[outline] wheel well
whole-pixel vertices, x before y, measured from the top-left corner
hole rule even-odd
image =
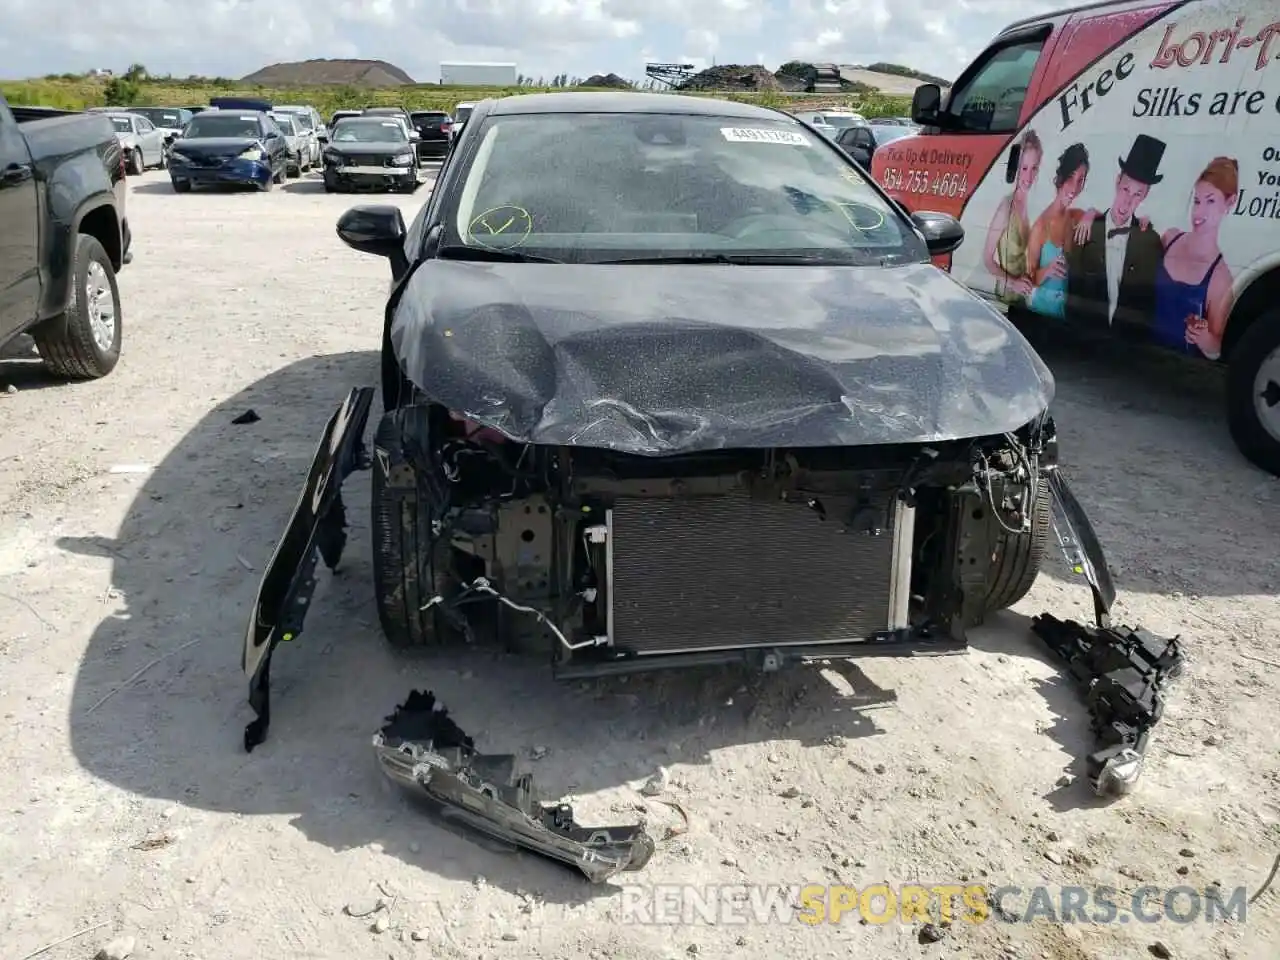
[[[104,248],[115,270],[121,269],[123,257],[121,231],[114,206],[106,203],[87,212],[80,221],[76,233],[93,236]]]
[[[1228,359],[1234,348],[1250,325],[1280,298],[1280,267],[1276,267],[1255,279],[1235,304],[1230,314],[1225,333],[1222,351],[1223,358]]]

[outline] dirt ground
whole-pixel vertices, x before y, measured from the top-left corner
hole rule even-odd
[[[270,957],[746,957],[1275,958],[1280,890],[1263,894],[1242,923],[958,923],[922,944],[920,924],[627,924],[617,881],[602,889],[532,857],[498,852],[435,826],[381,780],[369,736],[411,687],[433,688],[484,750],[524,755],[547,794],[566,793],[584,823],[630,822],[644,810],[659,837],[687,811],[690,825],[627,884],[981,883],[1019,886],[1112,885],[1124,896],[1144,885],[1259,889],[1280,847],[1280,651],[1280,483],[1243,463],[1225,432],[1217,372],[1075,343],[1040,343],[1060,382],[1056,406],[1070,478],[1106,545],[1120,591],[1120,620],[1185,637],[1193,662],[1172,695],[1137,793],[1104,807],[1077,776],[1089,733],[1081,700],[1043,657],[1026,627],[1036,612],[1086,617],[1088,592],[1055,560],[1020,607],[978,631],[966,656],[906,661],[878,658],[763,677],[715,672],[559,687],[542,664],[480,656],[419,660],[391,654],[380,641],[371,586],[367,472],[349,481],[351,540],[339,576],[324,573],[305,635],[276,659],[272,737],[249,756],[240,741],[249,713],[239,659],[250,601],[326,420],[352,385],[373,383],[387,265],[340,244],[333,223],[352,198],[325,195],[313,178],[267,194],[174,196],[162,172],[135,178],[129,202],[137,258],[120,277],[126,328],[123,362],[99,383],[53,384],[29,358],[0,361],[0,444],[0,794],[0,953],[16,959],[100,923],[40,957],[90,957],[110,939],[134,937],[134,957],[242,959]],[[661,766],[671,781],[658,801],[637,789]],[[412,214],[426,198],[429,187],[391,200]],[[388,930],[359,914],[383,896]],[[233,425],[250,408],[261,421]]]

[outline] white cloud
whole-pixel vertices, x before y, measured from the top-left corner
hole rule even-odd
[[[513,60],[525,74],[618,72],[638,78],[646,58],[675,59],[681,50],[696,62],[763,62],[772,68],[793,57],[852,62],[890,61],[953,76],[1008,20],[1054,7],[1060,0],[952,0],[946,5],[897,3],[892,0],[447,0],[139,0],[113,4],[107,17],[99,0],[0,0],[1,47],[0,74],[14,78],[100,67],[119,69],[139,61],[154,72],[239,77],[273,61],[352,56],[390,61],[424,82],[437,79],[439,60]]]

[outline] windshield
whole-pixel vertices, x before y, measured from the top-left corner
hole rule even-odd
[[[292,116],[288,115],[277,115],[273,114],[272,117],[283,133],[287,136],[296,136],[298,131]]]
[[[446,202],[450,241],[481,252],[497,250],[577,262],[648,258],[707,258],[719,256],[806,257],[841,263],[921,258],[923,248],[914,232],[839,151],[792,122],[768,119],[739,120],[710,116],[624,114],[543,114],[536,116],[495,116],[484,121],[482,139],[457,194]]]
[[[309,131],[313,129],[314,125],[311,116],[305,112],[283,111],[293,121],[300,131]]]
[[[185,119],[177,109],[144,109],[140,108],[130,111],[147,118],[153,125],[168,128],[182,128]]]
[[[258,139],[262,134],[257,118],[250,115],[243,115],[207,112],[194,117],[183,133],[183,139],[204,138],[241,138]]]
[[[343,120],[336,127],[332,137],[334,143],[375,143],[386,142],[405,143],[408,139],[403,127],[400,123],[390,120]]]
[[[865,121],[858,117],[849,115],[836,115],[828,114],[823,116],[825,123],[830,126],[843,129],[844,128],[863,125]]]
[[[130,119],[123,117],[111,117],[112,121],[116,131],[119,132],[132,133],[133,129]]]

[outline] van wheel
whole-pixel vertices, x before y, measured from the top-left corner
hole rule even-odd
[[[1257,318],[1245,331],[1233,350],[1227,373],[1227,414],[1230,433],[1241,453],[1253,464],[1274,475],[1280,475],[1280,309],[1273,309]]]
[[[70,296],[65,312],[33,329],[32,334],[45,366],[56,375],[71,379],[95,379],[106,375],[116,366],[121,352],[122,324],[119,294],[116,275],[109,256],[96,237],[80,233],[76,238]]]
[[[452,549],[447,537],[433,539],[430,506],[420,497],[413,467],[404,453],[399,426],[390,411],[383,415],[373,440],[374,452],[371,487],[371,519],[374,579],[380,623],[386,641],[394,648],[438,647],[460,643],[464,636],[437,607],[421,608],[436,596],[449,597],[457,589],[452,562]]]
[[[1030,531],[1015,533],[1002,529],[996,542],[994,559],[990,570],[983,610],[988,614],[1011,607],[1027,594],[1037,578],[1050,537],[1051,523],[1051,493],[1047,479],[1038,484],[1033,506]]]

